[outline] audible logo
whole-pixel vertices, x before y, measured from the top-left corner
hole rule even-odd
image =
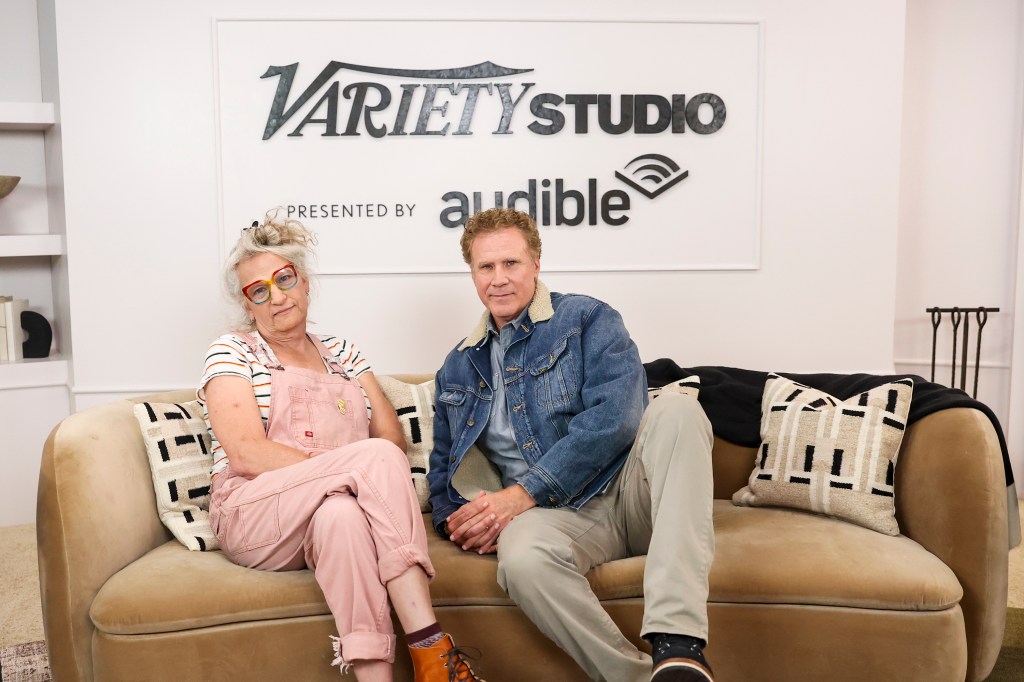
[[[528,179],[526,188],[508,193],[507,200],[503,191],[493,191],[493,207],[510,207],[526,211],[539,225],[578,226],[586,220],[588,225],[597,226],[599,221],[611,226],[621,226],[629,220],[628,212],[631,206],[631,197],[625,190],[614,188],[601,192],[596,178],[587,179],[585,191],[566,188],[564,179],[541,179],[538,193],[538,179]],[[654,199],[687,177],[690,172],[681,170],[678,164],[668,156],[652,153],[634,158],[623,167],[628,173],[614,172],[617,178],[649,199]],[[451,228],[463,225],[469,216],[484,209],[482,192],[476,190],[469,195],[459,191],[449,191],[442,195],[442,200],[451,203],[440,212],[439,219],[443,226]]]

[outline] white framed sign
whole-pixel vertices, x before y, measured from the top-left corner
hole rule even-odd
[[[229,247],[242,229],[276,205],[317,232],[320,274],[465,272],[458,245],[462,222],[474,211],[507,204],[532,213],[541,230],[546,271],[619,271],[757,269],[760,261],[760,163],[763,24],[756,22],[656,22],[236,20],[215,21],[222,244]]]

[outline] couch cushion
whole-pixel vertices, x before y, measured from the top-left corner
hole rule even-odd
[[[894,472],[899,449],[906,427],[914,381],[908,377],[864,391],[844,401],[776,374],[770,374],[763,390],[760,430],[762,441],[748,485],[733,495],[734,504],[743,505],[791,507],[826,514],[890,535],[899,534],[894,505]]]
[[[710,602],[817,605],[916,611],[949,609],[959,603],[964,593],[954,573],[931,553],[909,538],[885,536],[861,527],[804,512],[784,509],[736,507],[725,500],[714,500],[714,518],[716,551],[710,575]],[[642,596],[645,557],[636,557],[599,565],[586,576],[600,599],[612,599]]]
[[[90,616],[97,629],[112,634],[130,635],[166,632],[248,621],[330,614],[320,589],[310,571],[267,572],[238,566],[230,562],[222,552],[192,552],[176,541],[170,541],[152,550],[111,577],[99,590],[90,609]]]
[[[956,606],[963,593],[952,571],[910,538],[885,536],[854,525],[798,511],[763,508],[738,508],[726,501],[715,500],[716,555],[711,573],[711,602],[822,605],[914,611],[941,610]],[[112,577],[97,594],[89,614],[97,628],[105,633],[125,635],[166,632],[231,623],[329,614],[311,571],[267,572],[235,566],[221,552],[190,552],[174,540],[156,548]],[[438,574],[430,589],[437,606],[508,605],[512,603],[496,583],[496,558],[464,552],[429,532],[429,550]],[[615,600],[641,596],[645,557],[633,557],[598,566],[587,577],[600,599]]]
[[[711,601],[724,602],[824,605],[913,611],[947,609],[959,604],[964,591],[950,568],[916,542],[905,536],[887,536],[862,527],[806,512],[772,508],[736,507],[724,500],[715,500],[714,514],[716,541],[716,553],[710,577]]]

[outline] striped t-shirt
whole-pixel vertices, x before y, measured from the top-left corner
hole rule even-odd
[[[233,332],[221,336],[211,344],[206,356],[204,371],[200,386],[197,390],[197,398],[202,408],[205,421],[210,435],[214,462],[211,473],[216,474],[224,470],[227,466],[229,456],[218,441],[210,424],[208,411],[205,401],[205,387],[210,380],[219,376],[239,376],[251,382],[265,430],[269,417],[271,397],[271,379],[270,370],[258,360],[241,336]],[[333,336],[317,335],[320,340],[349,376],[356,377],[372,369],[370,364],[355,344]],[[251,334],[273,364],[278,362],[274,352],[255,330]],[[363,390],[368,416],[372,416],[369,399]]]

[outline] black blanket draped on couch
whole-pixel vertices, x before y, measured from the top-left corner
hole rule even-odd
[[[671,359],[663,358],[644,364],[649,386],[655,388],[692,375],[700,377],[699,401],[712,425],[715,435],[737,445],[756,447],[760,444],[761,399],[768,372],[717,366],[683,368]],[[1004,434],[997,417],[988,406],[959,389],[946,387],[913,375],[830,374],[826,373],[806,374],[775,372],[790,379],[843,400],[880,385],[908,376],[913,379],[914,384],[908,419],[908,424],[942,409],[961,407],[974,408],[984,413],[991,421],[999,440],[1011,508],[1009,513],[1011,547],[1019,542],[1020,532],[1013,475]]]

